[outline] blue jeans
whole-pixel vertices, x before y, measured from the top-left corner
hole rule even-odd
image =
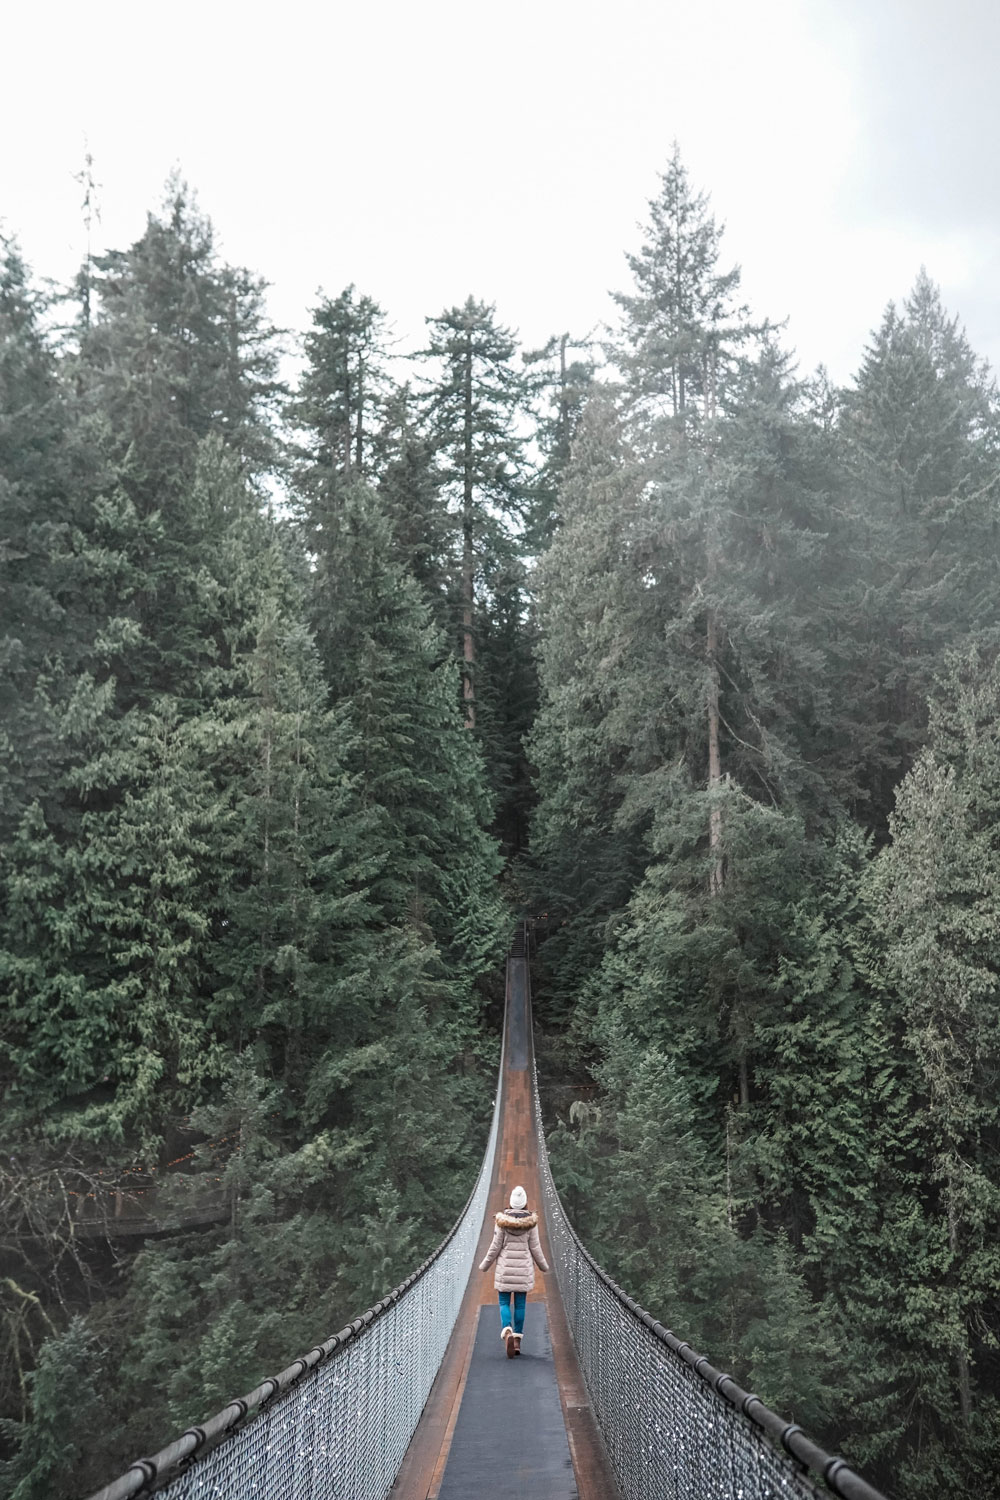
[[[501,1321],[502,1328],[510,1326],[515,1334],[523,1334],[526,1300],[526,1293],[518,1291],[513,1293],[501,1291],[498,1295]],[[511,1300],[513,1296],[513,1317],[511,1310]]]

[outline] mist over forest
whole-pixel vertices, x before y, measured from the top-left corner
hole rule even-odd
[[[88,256],[69,288],[39,278],[10,237],[0,247],[0,1498],[74,1500],[225,1404],[385,1294],[436,1246],[467,1198],[486,1137],[498,1057],[503,962],[516,922],[529,920],[543,1101],[554,1173],[576,1228],[598,1261],[655,1316],[899,1500],[1000,1495],[1000,405],[994,380],[927,272],[883,315],[846,387],[796,370],[780,322],[746,305],[712,206],[674,150],[624,259],[613,327],[565,331],[526,350],[491,301],[468,295],[428,315],[423,349],[402,358],[366,278],[315,302],[291,380],[258,273],[225,263],[191,190],[175,179],[134,245]]]

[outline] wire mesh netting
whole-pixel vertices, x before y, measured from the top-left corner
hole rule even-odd
[[[645,1323],[639,1310],[631,1311],[581,1245],[568,1220],[553,1182],[537,1105],[539,1165],[549,1238],[560,1291],[593,1408],[624,1500],[811,1500],[830,1491],[812,1481],[797,1460],[773,1447],[763,1432],[718,1394],[712,1386]]]
[[[339,1335],[149,1460],[141,1460],[91,1500],[126,1500],[153,1490],[173,1500],[384,1500],[393,1486],[454,1328],[482,1227],[497,1154],[501,1098],[499,1086],[488,1141],[475,1188],[454,1230],[424,1266]],[[551,1177],[535,1078],[535,1116],[539,1172],[554,1270],[593,1408],[623,1500],[812,1500],[831,1491],[850,1500],[885,1500],[860,1475],[822,1450],[644,1313],[600,1268],[573,1231]]]
[[[384,1500],[393,1485],[451,1336],[468,1279],[486,1208],[496,1151],[500,1091],[478,1180],[464,1212],[448,1240],[419,1277],[360,1321],[368,1323],[348,1340],[221,1442],[156,1490],[169,1500],[258,1500]],[[101,1494],[107,1500],[145,1492],[158,1481],[154,1471],[144,1478],[137,1467]]]

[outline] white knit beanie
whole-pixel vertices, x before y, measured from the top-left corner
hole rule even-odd
[[[526,1207],[527,1197],[525,1190],[522,1186],[515,1186],[510,1195],[509,1206],[514,1209],[523,1209]]]

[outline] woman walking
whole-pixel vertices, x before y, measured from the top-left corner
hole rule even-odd
[[[535,1264],[545,1274],[550,1269],[542,1253],[538,1228],[538,1214],[527,1210],[527,1196],[523,1187],[517,1185],[510,1194],[509,1209],[498,1212],[495,1216],[496,1227],[492,1243],[479,1268],[483,1273],[496,1261],[494,1286],[498,1293],[502,1328],[501,1337],[509,1359],[519,1354],[524,1322],[526,1295],[534,1286]]]

